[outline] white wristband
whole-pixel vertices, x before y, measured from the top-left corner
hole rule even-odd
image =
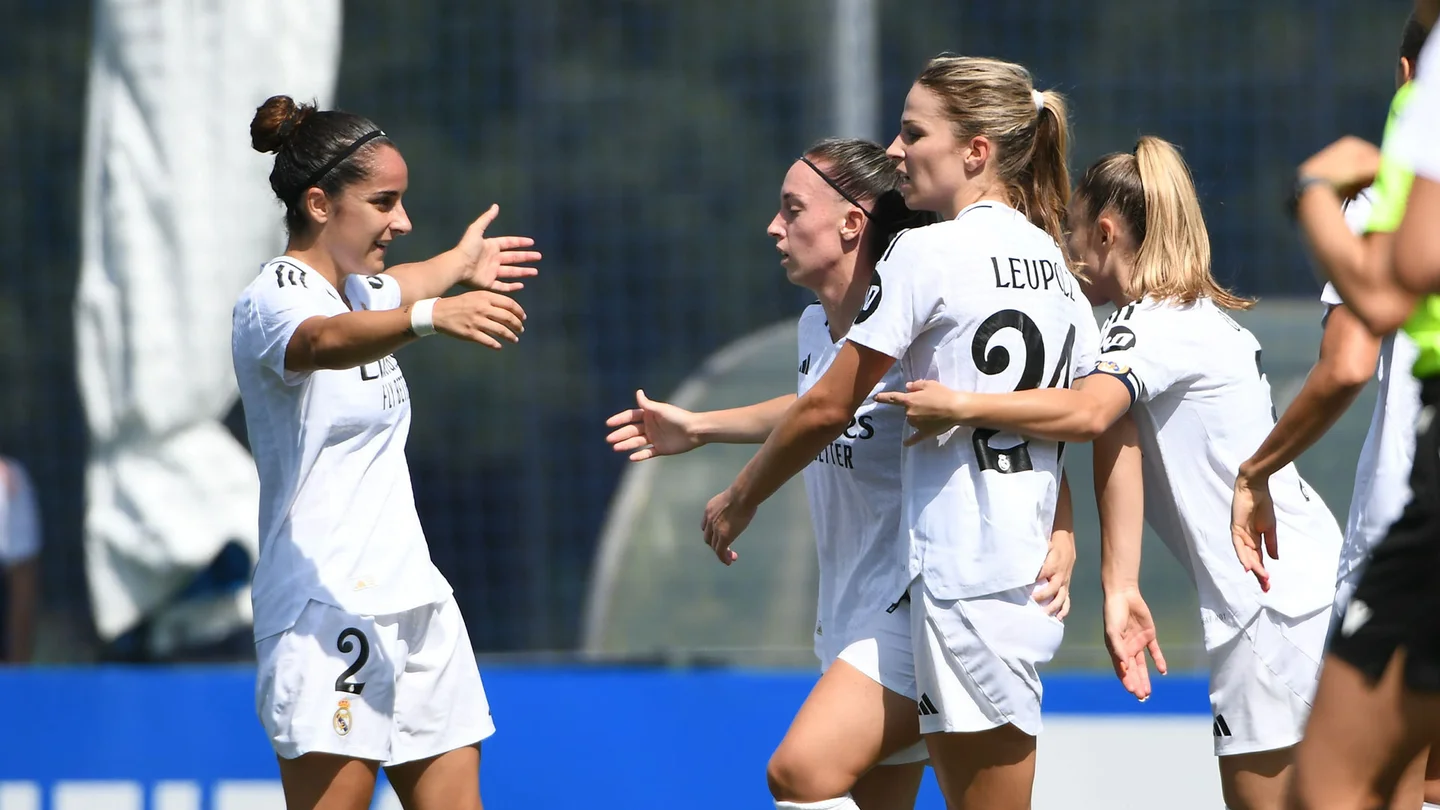
[[[415,302],[411,307],[410,322],[411,329],[414,334],[421,337],[435,334],[436,330],[434,325],[433,316],[434,307],[438,299],[433,297]]]

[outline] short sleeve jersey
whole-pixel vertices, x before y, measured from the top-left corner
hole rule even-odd
[[[893,367],[856,410],[844,432],[815,458],[803,472],[817,544],[819,571],[816,653],[826,664],[853,640],[853,635],[903,596],[910,579],[906,571],[907,547],[900,536],[901,492],[901,443],[905,420],[902,409],[875,403],[876,393],[905,388],[898,367]],[[799,364],[797,392],[803,396],[826,373],[846,338],[832,340],[824,309],[817,303],[805,308],[798,327]]]
[[[241,295],[233,311],[232,355],[261,486],[260,555],[252,584],[256,639],[287,630],[310,599],[362,615],[389,615],[445,599],[452,591],[430,558],[415,507],[405,451],[410,421],[409,388],[393,355],[352,369],[295,372],[284,367],[287,347],[298,326],[314,317],[330,317],[361,309],[393,309],[401,303],[399,284],[390,276],[349,277],[344,285],[350,305],[323,276],[291,257],[269,261]]]
[[[881,286],[848,334],[848,340],[897,359],[905,380],[936,380],[953,390],[996,393],[1035,388],[1068,386],[1079,370],[1092,368],[1098,338],[1093,314],[1055,241],[1016,210],[992,201],[965,207],[956,219],[900,233],[876,270]],[[1062,467],[1063,444],[964,427],[902,450],[903,532],[909,541],[909,575],[922,577],[938,599],[970,598],[1015,588],[1034,582],[1048,549]]]
[[[1207,297],[1186,305],[1145,299],[1120,308],[1102,325],[1101,354],[1095,371],[1117,377],[1129,388],[1143,456],[1146,519],[1196,581],[1208,647],[1223,643],[1246,626],[1262,606],[1286,616],[1300,618],[1331,605],[1341,538],[1339,527],[1321,498],[1303,481],[1292,463],[1270,479],[1280,538],[1293,552],[1267,563],[1274,584],[1267,595],[1244,570],[1235,556],[1228,519],[1238,467],[1260,446],[1276,422],[1259,341]]]

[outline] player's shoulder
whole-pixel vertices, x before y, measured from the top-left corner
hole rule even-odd
[[[304,263],[287,256],[279,256],[265,263],[257,274],[242,291],[237,302],[237,311],[244,307],[258,307],[273,306],[296,297],[323,299],[329,298],[339,302],[339,297],[329,282]]]
[[[799,328],[802,332],[811,331],[822,328],[828,328],[828,319],[820,301],[816,300],[806,305],[800,314],[799,323]]]

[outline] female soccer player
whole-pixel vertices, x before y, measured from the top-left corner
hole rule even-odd
[[[1399,800],[1397,789],[1409,764],[1431,746],[1440,727],[1440,515],[1440,473],[1436,467],[1440,428],[1434,412],[1440,399],[1440,230],[1440,154],[1434,147],[1434,130],[1440,123],[1440,47],[1432,39],[1422,50],[1412,92],[1398,94],[1385,134],[1377,188],[1393,169],[1409,187],[1392,203],[1396,225],[1391,249],[1367,254],[1359,268],[1368,285],[1349,291],[1335,279],[1347,303],[1359,307],[1363,298],[1385,296],[1405,303],[1385,308],[1370,326],[1378,332],[1401,327],[1418,349],[1413,372],[1420,384],[1420,412],[1416,424],[1414,463],[1408,483],[1412,496],[1384,538],[1375,546],[1330,647],[1305,739],[1297,749],[1293,808],[1364,808]],[[1352,160],[1330,160],[1332,170],[1355,178],[1372,174],[1376,156],[1348,147]],[[1308,207],[1317,215],[1329,208],[1337,185],[1330,177],[1300,198],[1302,221]],[[1433,26],[1438,3],[1416,2],[1416,19]]]
[[[873,298],[836,351],[825,374],[787,410],[762,447],[730,487],[709,502],[701,528],[722,562],[735,559],[731,544],[749,523],[758,505],[844,433],[854,413],[897,363],[907,380],[939,375],[955,386],[988,390],[1066,385],[1077,366],[1093,365],[1096,325],[1059,244],[1069,187],[1065,161],[1067,128],[1061,96],[1036,90],[1025,68],[996,60],[943,55],[928,62],[907,96],[899,134],[889,150],[902,176],[900,189],[909,208],[937,212],[944,222],[903,232],[891,244],[873,276]],[[1035,668],[1054,655],[1064,626],[1032,597],[1049,542],[1061,483],[1061,446],[1054,442],[1026,442],[987,431],[902,450],[902,537],[904,561],[891,601],[909,593],[920,725],[942,791],[951,807],[1028,808],[1033,784],[1036,733],[1040,730],[1040,684]]]
[[[1134,415],[1144,467],[1145,517],[1197,581],[1209,663],[1215,739],[1225,801],[1230,808],[1279,808],[1293,744],[1299,740],[1314,689],[1334,592],[1334,575],[1341,539],[1334,517],[1290,465],[1271,478],[1281,531],[1307,546],[1307,553],[1287,556],[1267,593],[1237,563],[1225,519],[1238,467],[1273,426],[1273,409],[1258,342],[1224,312],[1251,305],[1222,288],[1211,276],[1208,238],[1190,175],[1174,146],[1146,136],[1132,153],[1107,155],[1085,172],[1070,212],[1072,248],[1088,272],[1093,291],[1119,307],[1102,328],[1100,361],[1072,389],[1027,391],[1000,395],[947,390],[942,382],[910,382],[909,393],[885,394],[881,400],[903,404],[920,440],[958,423],[1062,441],[1088,441],[1102,434],[1128,412]]]
[[[906,546],[899,541],[902,413],[874,405],[873,391],[855,411],[846,430],[803,469],[819,556],[819,600],[814,644],[823,674],[770,762],[768,777],[777,808],[845,807],[848,800],[864,810],[913,807],[926,756],[919,734],[908,600],[895,597],[906,589]],[[818,300],[804,310],[799,323],[799,392],[804,394],[823,376],[856,318],[870,314],[881,292],[872,270],[898,228],[923,222],[904,206],[898,191],[899,175],[883,147],[863,140],[829,139],[815,144],[788,170],[781,189],[780,208],[768,227],[790,281],[814,292]],[[743,408],[695,414],[637,393],[637,407],[609,418],[611,446],[637,460],[682,453],[708,443],[761,443],[797,397],[791,394]],[[1037,595],[1061,619],[1068,608],[1068,578],[1075,557],[1067,501],[1041,575],[1048,583]],[[875,391],[897,389],[904,383],[895,367],[877,384]]]
[[[384,268],[390,242],[411,230],[402,200],[408,182],[407,167],[394,143],[368,119],[347,112],[325,111],[276,95],[258,109],[250,128],[256,150],[276,153],[270,184],[284,207],[289,240],[285,254],[267,262],[233,309],[233,359],[261,484],[261,550],[253,585],[258,713],[277,753],[288,808],[368,808],[378,767],[383,767],[406,808],[479,808],[479,742],[495,730],[468,636],[449,585],[432,563],[416,512],[404,450],[410,421],[409,391],[392,351],[435,331],[497,349],[523,332],[524,311],[496,290],[515,290],[533,270],[519,265],[540,259],[527,237],[485,237],[495,206],[473,223],[455,248],[421,263]],[[456,283],[490,289],[437,298]]]
[[[1330,282],[1321,297],[1327,308],[1319,357],[1302,388],[1258,450],[1240,468],[1233,495],[1232,530],[1241,559],[1264,573],[1262,542],[1278,551],[1268,482],[1270,474],[1293,461],[1324,434],[1346,410],[1371,376],[1377,380],[1380,390],[1360,456],[1341,557],[1330,633],[1334,634],[1373,548],[1381,541],[1410,498],[1408,481],[1414,458],[1414,425],[1420,409],[1420,385],[1410,373],[1418,355],[1415,343],[1402,330],[1375,337]],[[1411,180],[1410,172],[1393,160],[1382,161],[1380,173],[1367,191],[1347,203],[1335,194],[1311,194],[1295,212],[1315,261],[1328,277],[1345,279],[1353,296],[1360,280],[1361,304],[1373,316],[1385,306],[1374,299],[1381,286],[1364,282],[1365,265],[1378,261],[1387,266]],[[1396,69],[1398,89],[1387,129],[1391,129],[1412,95],[1415,69],[1428,32],[1412,15],[1404,26]],[[1345,170],[1342,151],[1329,147],[1300,166],[1300,189],[1317,181],[1334,187]],[[1440,793],[1424,784],[1425,757],[1421,755],[1402,779],[1390,805],[1398,810],[1409,810],[1422,804],[1421,792],[1433,801]],[[1303,546],[1286,544],[1291,553],[1309,553]],[[1406,300],[1411,296],[1393,290],[1390,297]],[[1440,763],[1434,763],[1430,772],[1440,776]]]

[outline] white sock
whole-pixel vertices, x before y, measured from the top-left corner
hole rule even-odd
[[[1440,810],[1440,804],[1425,802],[1422,806],[1422,810]]]
[[[859,810],[858,806],[848,794],[845,796],[820,802],[806,803],[798,803],[778,801],[774,803],[777,810]]]

